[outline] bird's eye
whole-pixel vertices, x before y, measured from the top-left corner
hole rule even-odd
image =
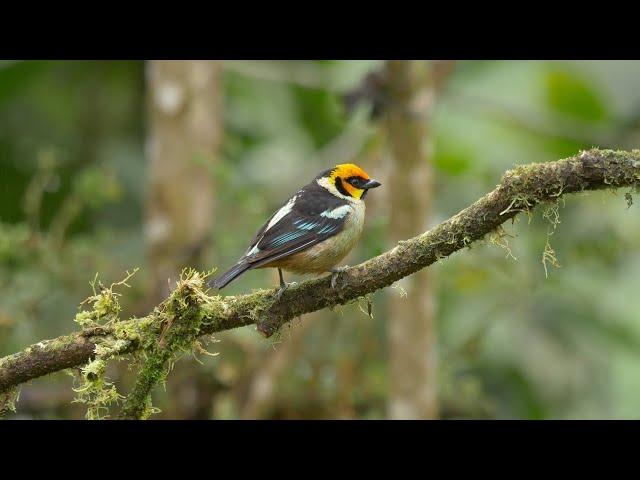
[[[349,184],[350,184],[355,187],[357,187],[359,183],[359,179],[356,177],[352,177],[347,180]]]

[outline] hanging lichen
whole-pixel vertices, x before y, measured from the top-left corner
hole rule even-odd
[[[73,402],[87,404],[86,418],[92,420],[108,418],[109,414],[109,408],[123,398],[117,391],[116,387],[106,376],[107,363],[109,359],[124,352],[130,345],[131,338],[122,338],[126,332],[121,329],[121,339],[116,332],[115,338],[106,338],[103,342],[96,344],[94,351],[95,355],[94,359],[80,368],[79,384],[73,388],[77,395]],[[94,293],[80,304],[80,308],[84,305],[90,305],[92,309],[79,311],[74,320],[84,328],[113,325],[119,321],[119,315],[121,308],[118,298],[122,295],[114,291],[115,287],[122,286],[130,287],[126,282],[138,271],[137,267],[131,272],[127,272],[127,276],[121,281],[106,287],[99,281],[97,273],[90,285]]]

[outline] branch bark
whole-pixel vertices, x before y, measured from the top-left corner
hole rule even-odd
[[[253,324],[265,336],[271,336],[283,324],[306,313],[347,303],[374,292],[418,271],[480,239],[506,221],[542,202],[556,201],[560,196],[570,193],[611,188],[636,187],[640,182],[640,149],[629,152],[593,149],[561,161],[521,166],[505,173],[500,184],[493,190],[454,216],[428,231],[406,241],[400,241],[396,247],[359,265],[350,268],[340,275],[335,290],[331,288],[329,276],[292,286],[277,301],[275,288],[239,296],[208,296],[197,307],[198,326],[196,335],[203,335]],[[0,394],[32,379],[68,368],[84,364],[94,357],[96,346],[109,346],[118,341],[118,354],[129,353],[154,344],[167,318],[161,309],[156,309],[148,317],[118,322],[114,325],[92,328],[37,343],[19,352],[0,359]],[[201,277],[193,281],[196,289],[205,288]],[[174,290],[172,297],[180,297]]]

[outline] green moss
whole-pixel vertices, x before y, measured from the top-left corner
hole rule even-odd
[[[112,323],[118,321],[121,308],[118,298],[122,295],[114,290],[116,287],[123,286],[130,287],[126,282],[140,269],[136,268],[131,272],[127,272],[127,276],[120,282],[113,283],[107,288],[99,281],[97,273],[90,285],[94,294],[83,301],[80,305],[80,307],[88,304],[92,306],[90,310],[79,311],[74,320],[83,328],[90,327]]]
[[[560,201],[556,200],[555,202],[548,202],[541,216],[550,223],[547,232],[545,247],[542,256],[542,261],[545,272],[545,277],[548,278],[548,264],[556,268],[560,268],[561,266],[557,258],[555,250],[551,247],[550,238],[555,232],[557,227],[561,222],[559,213]]]
[[[513,254],[510,247],[508,237],[514,238],[514,236],[506,232],[502,226],[498,226],[496,230],[489,235],[489,243],[493,245],[497,246],[505,251],[505,259],[510,257],[514,260],[518,260]]]
[[[95,420],[108,418],[109,414],[109,407],[113,404],[117,403],[122,397],[117,391],[116,387],[106,378],[105,374],[107,362],[104,358],[96,356],[96,358],[81,368],[81,384],[73,389],[77,394],[74,403],[83,403],[87,405],[86,419]]]
[[[21,387],[18,386],[10,389],[4,392],[0,392],[0,418],[10,411],[15,412],[16,410],[16,404],[19,398]]]
[[[122,321],[114,324],[111,331],[113,336],[116,341],[121,340],[138,344],[144,349],[150,347],[156,340],[157,335],[160,329],[160,323],[158,317],[154,315],[139,319],[133,319],[126,321]]]
[[[156,384],[164,383],[174,361],[185,352],[201,351],[202,347],[197,340],[204,318],[220,308],[215,307],[211,299],[204,293],[204,281],[206,276],[192,269],[183,271],[176,287],[167,300],[156,309],[157,322],[160,326],[156,341],[152,344],[145,344],[145,356],[144,363],[140,369],[136,383],[126,400],[120,418],[143,419],[158,411],[151,404],[151,391]]]
[[[93,292],[81,305],[91,304],[91,309],[78,312],[74,320],[84,328],[115,325],[114,331],[114,337],[107,336],[96,343],[94,359],[81,368],[79,385],[73,388],[77,395],[74,402],[87,404],[86,418],[91,420],[108,418],[110,406],[119,402],[122,397],[117,391],[116,387],[106,376],[106,366],[109,359],[126,351],[133,341],[140,341],[140,331],[149,325],[143,321],[119,322],[119,315],[121,308],[118,298],[120,294],[114,291],[115,287],[122,286],[130,287],[126,282],[138,271],[137,267],[121,281],[113,284],[109,287],[105,287],[99,282],[97,274],[90,284]]]

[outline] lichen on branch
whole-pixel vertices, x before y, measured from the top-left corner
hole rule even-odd
[[[197,339],[201,332],[201,325],[207,309],[203,307],[212,301],[204,292],[204,281],[207,275],[203,275],[193,269],[183,271],[175,289],[165,301],[156,309],[157,321],[161,326],[160,333],[157,340],[145,352],[145,360],[138,374],[137,381],[125,401],[120,417],[122,419],[145,419],[153,413],[159,411],[151,405],[151,391],[158,384],[164,382],[171,368],[171,364],[178,355],[196,348]]]

